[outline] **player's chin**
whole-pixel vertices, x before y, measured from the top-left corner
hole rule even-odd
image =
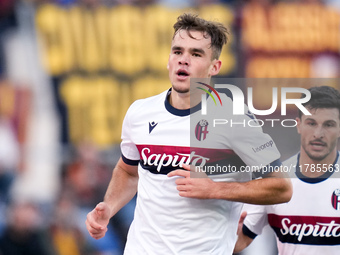
[[[190,89],[190,86],[186,84],[176,84],[172,86],[173,90],[177,92],[178,93],[182,94],[189,93]]]
[[[328,154],[327,152],[323,151],[318,151],[316,152],[314,151],[310,153],[309,157],[313,160],[320,161],[326,158]]]

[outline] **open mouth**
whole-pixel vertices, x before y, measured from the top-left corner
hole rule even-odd
[[[189,73],[185,70],[180,69],[180,71],[179,69],[176,73],[178,76],[185,77],[189,76]]]

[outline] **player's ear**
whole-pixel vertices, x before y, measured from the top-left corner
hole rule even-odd
[[[169,56],[167,64],[167,70],[169,70],[169,67],[170,55]]]
[[[210,76],[213,76],[218,74],[221,68],[222,63],[221,60],[215,59],[212,62],[212,63],[210,71]]]
[[[296,124],[298,134],[301,134],[300,130],[301,128],[301,120],[298,116],[296,119],[297,126]]]

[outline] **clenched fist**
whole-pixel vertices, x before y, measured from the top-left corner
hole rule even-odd
[[[93,238],[98,239],[104,237],[107,231],[107,226],[111,217],[110,209],[108,205],[104,202],[102,202],[98,204],[97,205],[92,211],[87,214],[86,225],[88,231]]]

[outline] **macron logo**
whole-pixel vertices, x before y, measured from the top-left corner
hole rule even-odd
[[[149,135],[151,133],[153,129],[157,126],[158,123],[156,123],[153,121],[151,122],[149,122]]]

